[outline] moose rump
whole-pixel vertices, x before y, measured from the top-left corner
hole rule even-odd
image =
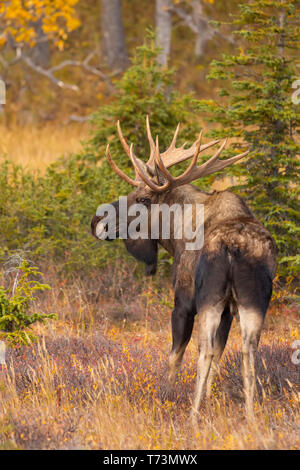
[[[218,229],[209,233],[206,242],[195,271],[195,302],[199,320],[199,356],[197,370],[197,382],[194,407],[196,411],[205,393],[209,395],[219,361],[226,344],[233,316],[237,313],[240,321],[242,337],[243,374],[246,405],[247,410],[251,415],[255,386],[255,371],[254,366],[255,356],[265,316],[272,293],[272,280],[275,270],[272,253],[273,249],[273,241],[265,229],[253,221],[247,221],[247,224],[236,222],[226,231]]]

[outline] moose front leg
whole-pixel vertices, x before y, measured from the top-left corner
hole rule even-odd
[[[191,337],[194,323],[194,317],[196,313],[193,300],[188,299],[186,295],[180,290],[175,293],[175,306],[172,313],[172,336],[173,340],[171,352],[169,358],[169,372],[168,377],[170,384],[174,384],[181,365],[184,353]]]

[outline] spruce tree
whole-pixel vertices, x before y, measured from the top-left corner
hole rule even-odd
[[[136,48],[135,53],[131,60],[131,65],[120,79],[114,83],[116,90],[112,101],[107,105],[102,107],[94,114],[92,122],[94,125],[93,136],[88,145],[85,157],[95,162],[100,160],[103,178],[102,194],[113,198],[129,189],[128,183],[122,181],[111,169],[105,157],[105,148],[109,141],[112,156],[120,168],[133,177],[133,167],[120,142],[117,131],[116,124],[120,120],[122,131],[127,141],[133,144],[136,155],[146,161],[149,156],[149,144],[146,132],[146,116],[149,115],[152,134],[155,138],[158,134],[160,148],[162,152],[169,146],[178,122],[181,122],[181,130],[178,139],[178,146],[186,142],[193,142],[199,133],[200,127],[198,121],[197,105],[192,94],[181,94],[176,90],[175,69],[162,66],[158,59],[162,49],[156,45],[154,33],[149,29],[143,45]],[[176,168],[175,173],[181,170]]]
[[[300,270],[299,240],[300,230],[299,223],[300,219],[299,202],[300,105],[292,101],[296,79],[299,78],[300,20],[299,2],[278,0],[255,0],[239,5],[239,12],[232,20],[237,42],[237,50],[232,54],[226,54],[211,63],[208,79],[217,79],[222,86],[218,91],[220,98],[219,102],[206,100],[200,101],[199,108],[206,116],[209,121],[222,125],[212,131],[212,136],[232,136],[248,144],[251,153],[245,162],[231,170],[237,176],[241,176],[236,191],[246,198],[249,205],[274,236],[279,250],[279,274],[295,276]]]

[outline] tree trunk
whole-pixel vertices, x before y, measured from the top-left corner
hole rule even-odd
[[[40,19],[33,24],[37,38],[37,43],[32,49],[30,54],[32,59],[35,64],[40,66],[44,68],[48,68],[50,61],[50,51],[49,42],[45,33],[42,28],[42,19]]]
[[[194,52],[197,58],[200,59],[204,56],[206,44],[211,37],[211,29],[206,19],[204,18],[202,0],[192,0],[192,11],[193,21],[196,27],[197,32],[196,35],[196,39],[195,43]]]
[[[171,39],[171,13],[168,9],[172,6],[171,4],[171,0],[156,0],[156,17],[155,21],[156,25],[156,37],[157,45],[161,47],[162,51],[158,58],[158,62],[163,66],[167,65],[168,56],[170,55]]]
[[[122,9],[121,0],[101,0],[101,24],[102,46],[102,52],[104,60],[110,68],[114,70],[119,69],[123,70],[127,67],[129,62],[124,33],[122,18]]]

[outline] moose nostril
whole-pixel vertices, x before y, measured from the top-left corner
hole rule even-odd
[[[102,239],[106,238],[107,230],[107,224],[105,224],[101,222],[99,222],[96,227],[95,234],[96,232],[96,236],[98,239]]]
[[[96,226],[99,220],[99,216],[98,218],[95,214],[95,216],[93,216],[91,223],[91,228],[94,233],[94,231]]]

